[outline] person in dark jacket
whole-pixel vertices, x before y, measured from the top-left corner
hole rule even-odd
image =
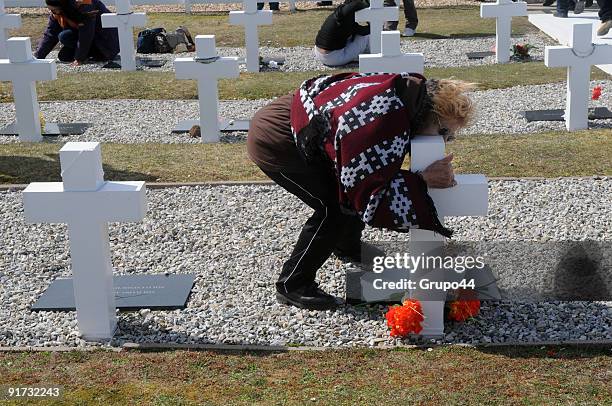
[[[267,176],[314,210],[312,216],[306,221],[290,256],[284,264],[276,284],[277,300],[282,303],[315,310],[331,309],[337,306],[336,299],[319,288],[315,280],[317,272],[333,252],[337,257],[360,263],[362,250],[361,235],[365,225],[404,232],[414,227],[436,231],[448,237],[451,232],[439,223],[434,204],[427,192],[427,187],[444,188],[455,185],[451,163],[452,155],[435,162],[423,171],[415,173],[401,169],[404,158],[409,151],[409,139],[416,135],[442,135],[449,142],[458,130],[468,124],[474,113],[473,103],[466,93],[474,85],[456,80],[427,80],[420,75],[366,74],[345,73],[308,79],[295,93],[280,97],[258,111],[252,119],[247,140],[247,154]]]
[[[47,27],[35,53],[35,58],[44,59],[59,42],[62,46],[58,55],[58,59],[63,62],[70,62],[74,65],[84,64],[90,58],[97,61],[113,60],[119,52],[118,32],[116,28],[103,28],[101,22],[101,14],[110,12],[100,0],[45,0],[50,13]]]
[[[369,25],[363,26],[355,22],[355,13],[360,10],[369,7],[369,2],[362,0],[347,0],[335,9],[332,14],[327,17],[317,35],[315,41],[314,55],[324,64],[328,66],[340,66],[358,60],[359,55],[363,53],[369,53],[369,39],[370,29]]]

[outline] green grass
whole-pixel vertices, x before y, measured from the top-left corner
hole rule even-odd
[[[177,80],[173,72],[113,72],[91,73],[60,74],[57,80],[37,83],[39,101],[111,99],[147,99],[180,100],[197,98],[197,88],[194,80]],[[485,65],[473,67],[443,68],[429,68],[425,70],[426,77],[447,78],[452,77],[480,84],[481,89],[498,89],[521,85],[533,85],[565,81],[567,71],[562,68],[549,69],[539,62],[496,65]],[[327,72],[311,71],[309,72],[286,72],[242,73],[238,79],[224,79],[219,82],[220,99],[256,99],[277,97],[295,91],[304,80]],[[12,91],[11,84],[7,82],[0,82],[0,102],[12,102]],[[609,79],[610,76],[593,67],[592,79]]]
[[[495,24],[493,19],[480,19],[478,7],[457,6],[457,7],[419,9],[419,35],[414,39],[482,36],[495,34]],[[281,12],[274,15],[273,26],[260,26],[260,43],[277,47],[286,46],[313,46],[315,36],[325,18],[331,13],[332,9],[299,11],[295,13]],[[187,26],[193,35],[202,34],[215,34],[219,46],[244,46],[244,34],[241,27],[229,25],[227,13],[188,14],[182,13],[148,13],[147,27],[163,27],[170,31],[181,25]],[[29,36],[35,39],[41,38],[48,17],[40,15],[24,15],[22,28],[10,31],[11,35]],[[513,33],[518,35],[537,30],[529,24],[526,17],[513,18]],[[399,21],[403,25],[403,15]]]
[[[591,130],[573,133],[559,132],[519,135],[487,135],[462,137],[449,145],[448,150],[455,154],[454,167],[458,173],[483,173],[491,177],[556,177],[571,176],[612,175],[612,146],[610,130]],[[151,182],[187,182],[267,180],[266,176],[248,159],[245,144],[103,144],[104,171],[108,180],[143,180]],[[28,183],[34,181],[60,181],[60,168],[58,152],[62,145],[53,143],[35,144],[0,144],[0,183],[9,184]]]
[[[287,405],[446,404],[529,405],[552,404],[579,404],[612,405],[612,387],[610,383],[612,364],[610,348],[589,348],[557,347],[471,349],[456,347],[444,347],[431,350],[357,350],[309,352],[224,354],[212,352],[171,351],[167,352],[19,353],[0,353],[0,385],[58,385],[64,387],[64,398],[57,402],[43,401],[36,404],[84,404],[193,405],[197,404],[222,405]]]

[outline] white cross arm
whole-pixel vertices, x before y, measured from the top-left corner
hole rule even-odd
[[[18,28],[21,26],[21,16],[18,14],[0,14],[0,27],[5,29]]]
[[[571,66],[575,64],[602,65],[609,64],[612,60],[612,45],[598,44],[593,44],[593,48],[589,51],[585,52],[582,57],[575,53],[571,48],[564,46],[545,46],[545,65],[552,68],[557,67],[564,67]]]
[[[140,27],[145,26],[147,21],[147,17],[145,13],[135,13],[122,15],[114,13],[106,13],[101,15],[102,26],[106,28],[116,27],[124,25],[128,25],[132,27]]]
[[[528,16],[527,3],[525,2],[515,2],[517,3],[499,4],[494,3],[490,4],[481,4],[480,13],[481,18],[513,17],[520,16]]]
[[[383,58],[381,54],[361,54],[359,57],[359,69],[360,73],[372,73],[376,72],[397,73],[401,73],[405,72],[410,73],[418,73],[422,74],[424,71],[424,56],[420,53],[413,53],[409,54],[404,54],[391,57]],[[398,70],[398,67],[402,68],[402,66],[406,67]]]
[[[374,8],[368,9],[368,8],[360,10],[355,13],[355,22],[364,22],[373,21],[374,19],[382,21],[394,21],[398,20],[399,12],[399,7],[394,6],[392,7],[388,7]]]
[[[440,217],[455,216],[486,216],[488,211],[488,187],[487,178],[483,175],[473,174],[455,175],[457,185],[451,188],[439,189],[429,188],[429,194],[433,200]],[[417,136],[411,142],[411,171],[421,171],[435,161],[444,158],[445,144],[441,136]]]
[[[233,25],[269,25],[273,23],[273,12],[270,10],[263,10],[254,13],[250,13],[243,11],[231,11],[229,14],[229,23]]]
[[[65,191],[62,182],[38,183],[31,183],[23,192],[24,211],[26,222],[31,223],[67,223],[84,219],[91,221],[104,222],[123,221],[121,222],[138,221],[143,219],[147,210],[146,190],[145,182],[139,181],[129,182],[107,182],[99,189],[95,191],[79,192]],[[84,212],[79,216],[75,212],[75,207]]]
[[[177,58],[175,61],[175,71],[177,79],[203,79],[203,80],[215,78],[234,78],[239,77],[239,72],[238,57],[223,57],[211,63],[196,62],[193,58]]]
[[[25,80],[36,81],[56,80],[57,76],[56,62],[52,60],[47,60],[35,59],[21,63],[11,63],[8,59],[0,60],[0,81],[21,81]]]

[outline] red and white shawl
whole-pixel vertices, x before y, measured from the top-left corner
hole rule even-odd
[[[435,231],[450,238],[452,231],[440,224],[434,204],[427,192],[427,187],[420,174],[401,169],[405,155],[410,152],[410,123],[407,108],[399,96],[399,88],[405,89],[406,74],[371,74],[343,73],[337,75],[317,77],[304,82],[294,97],[291,108],[291,127],[299,151],[306,161],[310,163],[325,160],[333,162],[339,185],[339,200],[342,206],[356,212],[365,223],[371,226],[405,232],[413,227]]]

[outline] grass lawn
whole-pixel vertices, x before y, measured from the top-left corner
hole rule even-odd
[[[210,352],[171,351],[167,352],[138,352],[0,353],[0,385],[62,386],[64,390],[63,404],[189,405],[194,404],[244,405],[259,404],[322,405],[409,404],[483,404],[490,405],[513,404],[531,405],[552,404],[612,405],[612,354],[609,348],[590,348],[556,347],[474,349],[457,347],[444,347],[431,350],[347,350],[343,351],[229,354]]]
[[[198,99],[196,82],[192,80],[177,80],[173,72],[142,72],[115,72],[59,74],[57,80],[37,83],[39,101],[68,100],[121,99],[177,100]],[[549,69],[539,62],[517,64],[487,65],[472,67],[444,68],[428,68],[425,72],[426,77],[441,78],[452,77],[480,84],[481,90],[507,88],[519,85],[533,85],[546,83],[561,82],[566,79],[566,69],[562,68]],[[304,80],[328,72],[316,71],[307,72],[278,72],[242,73],[238,79],[224,79],[219,82],[219,92],[221,100],[242,99],[256,99],[278,97],[296,90]],[[12,91],[11,84],[7,82],[0,82],[0,102],[12,102]],[[591,79],[609,79],[612,77],[593,67]]]
[[[450,8],[428,8],[419,10],[419,35],[415,38],[438,38],[495,35],[495,23],[493,19],[480,19],[478,7],[459,6]],[[294,13],[282,12],[274,15],[273,25],[260,27],[260,44],[278,47],[289,46],[311,46],[322,23],[331,12],[330,8],[325,10],[307,10]],[[148,13],[147,28],[160,27],[172,30],[181,25],[188,27],[192,34],[215,34],[218,46],[244,46],[244,32],[241,26],[230,26],[227,13],[208,14],[163,13]],[[10,31],[11,36],[30,36],[34,45],[41,36],[47,23],[47,17],[42,15],[24,15],[22,28]],[[529,24],[525,16],[513,19],[513,33],[518,35],[530,31],[536,31],[536,28]],[[401,15],[400,24],[403,24],[403,13]]]
[[[448,151],[455,153],[454,165],[457,173],[483,173],[491,177],[546,177],[612,175],[612,144],[609,130],[592,130],[574,133],[559,132],[524,135],[494,135],[461,137],[449,145]],[[189,182],[267,180],[266,176],[248,159],[245,144],[102,144],[105,176],[109,180],[145,180],[151,182]],[[60,167],[58,154],[61,144],[51,143],[34,144],[0,144],[0,184],[21,184],[37,181],[60,181]]]

